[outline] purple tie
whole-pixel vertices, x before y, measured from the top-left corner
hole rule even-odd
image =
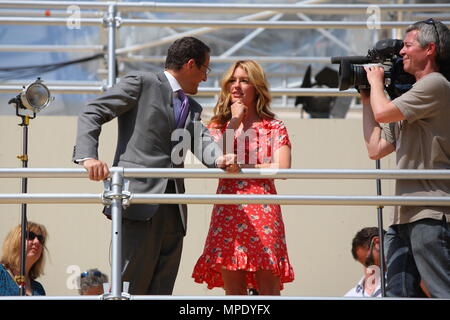
[[[178,111],[179,111],[176,115],[176,127],[181,129],[184,125],[187,115],[189,108],[188,97],[187,97],[182,89],[181,89],[177,91],[178,95],[178,97],[181,101],[181,105]]]

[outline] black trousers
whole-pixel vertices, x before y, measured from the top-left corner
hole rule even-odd
[[[181,257],[184,233],[183,227],[180,216],[178,205],[167,204],[169,205],[160,205],[156,214],[148,221],[137,221],[124,219],[122,226],[122,280],[130,282],[129,293],[133,295],[171,295],[178,271]]]

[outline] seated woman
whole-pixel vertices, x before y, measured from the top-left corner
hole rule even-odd
[[[48,236],[46,228],[42,225],[30,221],[27,223],[26,238],[26,252],[25,275],[25,291],[26,295],[45,295],[45,291],[42,285],[34,279],[43,274],[45,259],[45,243]],[[21,225],[18,225],[10,231],[3,243],[3,251],[0,263],[0,296],[15,296],[19,295],[19,284],[21,283],[20,272],[21,246]]]

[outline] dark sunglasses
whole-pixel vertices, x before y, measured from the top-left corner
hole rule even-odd
[[[436,53],[437,51],[437,55],[439,58],[440,41],[439,34],[437,30],[437,28],[435,22],[433,18],[429,18],[429,19],[423,21],[424,23],[429,25],[433,25],[435,33],[436,33],[436,37],[437,41],[435,43],[437,47]]]
[[[103,274],[99,271],[88,271],[84,272],[80,274],[80,278],[84,278],[90,275],[92,275],[96,277],[101,277],[102,275]]]
[[[32,241],[33,240],[36,238],[38,239],[41,244],[44,244],[45,238],[43,235],[34,233],[35,232],[29,231],[28,231],[27,235],[27,239]]]

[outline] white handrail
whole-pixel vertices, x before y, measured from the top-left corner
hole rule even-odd
[[[450,197],[446,196],[438,197],[418,197],[396,196],[331,196],[309,195],[234,195],[222,194],[218,195],[198,194],[132,194],[129,200],[129,204],[269,204],[292,205],[338,205],[361,206],[384,206],[407,205],[450,206]],[[101,204],[103,201],[103,194],[77,194],[51,193],[47,194],[39,193],[19,193],[17,194],[0,194],[0,204],[20,204],[24,203],[31,204]]]
[[[450,180],[450,170],[422,170],[404,169],[400,170],[384,169],[380,170],[364,169],[258,169],[242,169],[240,173],[231,174],[219,169],[171,168],[133,168],[111,167],[110,172],[123,172],[125,178],[127,177],[154,178],[158,177],[175,178],[198,178],[202,179],[209,178],[260,178],[283,179],[441,179]],[[0,168],[0,178],[88,178],[86,170],[82,168]]]

